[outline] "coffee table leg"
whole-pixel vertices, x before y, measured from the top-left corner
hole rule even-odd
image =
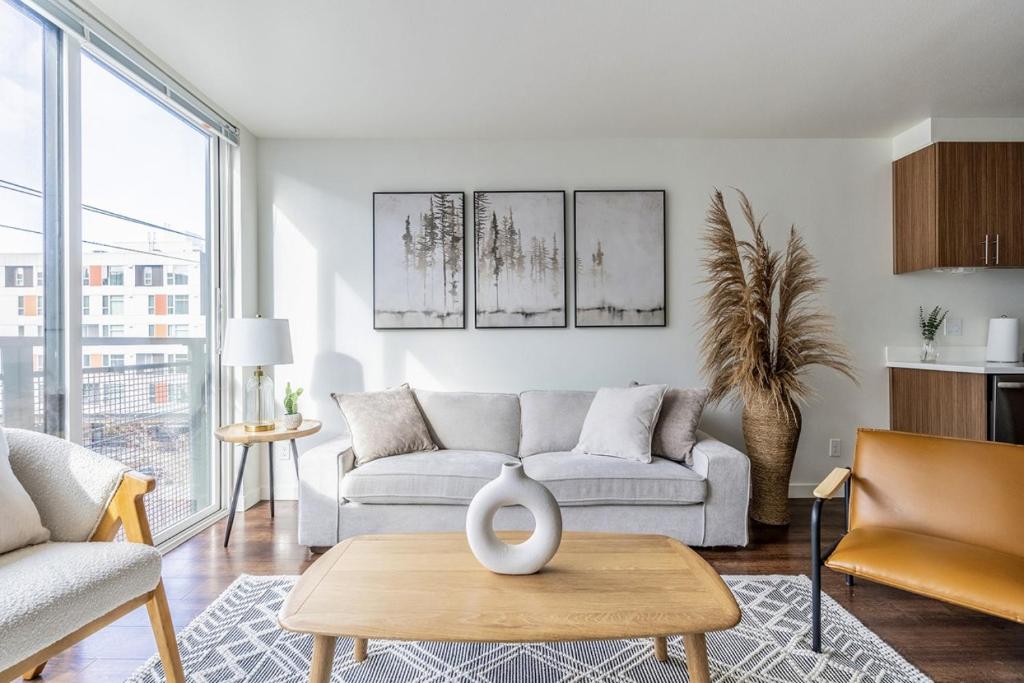
[[[357,662],[361,662],[365,660],[367,656],[367,638],[361,638],[355,637],[354,642],[353,659]]]
[[[314,640],[311,669],[309,679],[310,683],[329,683],[336,644],[336,638],[331,636],[315,635]]]
[[[665,637],[654,637],[654,655],[657,661],[664,662],[668,660],[667,645],[667,641]]]
[[[686,654],[687,666],[691,683],[710,683],[710,679],[705,634],[701,633],[683,635]]]

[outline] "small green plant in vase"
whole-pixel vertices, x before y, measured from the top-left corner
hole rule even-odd
[[[923,343],[920,358],[922,362],[933,362],[937,360],[938,356],[935,340],[935,336],[945,319],[948,311],[944,311],[938,306],[934,307],[926,317],[923,307],[919,306],[919,322]]]
[[[299,387],[293,391],[289,381],[285,388],[285,395],[283,401],[285,412],[282,421],[283,426],[289,430],[296,430],[302,424],[302,415],[298,411],[298,400],[303,392],[303,388]]]

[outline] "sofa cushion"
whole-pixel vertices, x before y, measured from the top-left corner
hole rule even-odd
[[[159,552],[151,546],[128,543],[75,542],[71,543],[46,543],[27,547],[0,556],[0,670],[6,669],[128,601],[152,590],[160,579],[161,561]]]
[[[341,477],[341,497],[354,502],[376,504],[434,504],[467,505],[481,488],[499,475],[502,464],[517,462],[517,457],[495,452],[460,450],[441,450],[430,452],[411,453],[380,459],[358,467]]]
[[[603,388],[599,389],[588,411],[578,442],[573,452],[611,456],[649,464],[652,459],[651,447],[653,442],[653,435],[667,385],[644,385],[625,388]]]
[[[352,448],[358,465],[363,465],[379,458],[437,448],[428,431],[427,426],[411,391],[406,384],[396,388],[383,391],[343,394],[331,393],[345,419],[352,439]]]
[[[1024,624],[1024,557],[1002,552],[981,546],[898,529],[879,527],[859,527],[846,534],[825,564],[830,568],[908,591],[1004,618]]]
[[[561,391],[540,390],[522,392],[519,397],[522,416],[521,440],[518,453],[522,457],[540,453],[572,450],[578,442],[584,421],[595,395],[593,391]]]
[[[520,429],[520,409],[518,396],[514,394],[461,392],[442,392],[415,390],[415,396],[435,442],[440,448],[473,451],[488,451],[513,455],[518,453]]]
[[[603,505],[662,505],[703,503],[706,493],[706,483],[703,477],[684,465],[655,456],[650,463],[639,463],[612,457],[571,452],[553,452],[532,455],[523,459],[525,471],[531,477],[545,484],[562,506]]]

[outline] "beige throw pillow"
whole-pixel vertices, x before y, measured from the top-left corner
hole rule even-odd
[[[665,394],[658,422],[655,428],[652,446],[652,454],[693,466],[692,450],[697,440],[696,434],[709,393],[707,389],[687,388],[689,389],[668,389]],[[633,382],[630,386],[640,386],[639,382]]]
[[[647,385],[627,388],[602,388],[597,391],[586,416],[577,446],[572,450],[577,453],[604,455],[645,463],[653,461],[651,449],[654,431],[666,389],[666,385]]]
[[[4,430],[0,427],[0,500],[3,504],[3,521],[0,525],[0,555],[27,546],[44,542],[50,539],[50,532],[42,525],[39,513],[24,487],[15,476],[9,460],[9,447]]]
[[[357,467],[382,457],[420,451],[436,450],[437,446],[432,440],[423,417],[412,393],[407,384],[394,389],[376,392],[341,394],[332,394],[348,425]]]

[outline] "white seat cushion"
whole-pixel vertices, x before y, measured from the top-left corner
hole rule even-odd
[[[659,457],[654,457],[650,463],[641,463],[607,456],[567,452],[553,452],[533,455],[523,459],[525,471],[532,478],[544,483],[551,491],[561,506],[608,505],[680,505],[703,503],[706,493],[706,481],[702,476],[684,465]]]
[[[341,496],[350,501],[373,504],[435,504],[468,505],[479,489],[499,475],[502,464],[519,461],[516,457],[496,452],[457,450],[439,450],[398,455],[380,459],[361,465],[343,475],[341,481]]]
[[[132,543],[59,542],[30,546],[0,556],[0,670],[7,668],[57,641],[128,601],[152,590],[160,580],[161,560],[158,550],[150,546]]]

